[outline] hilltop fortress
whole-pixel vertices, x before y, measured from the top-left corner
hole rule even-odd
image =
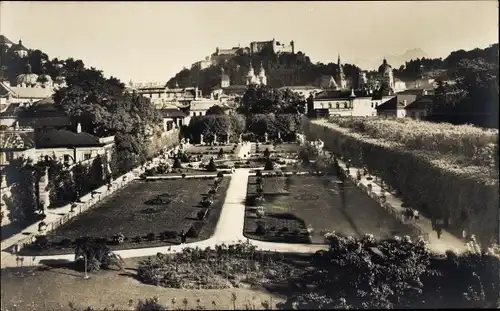
[[[289,44],[280,43],[273,38],[272,40],[268,41],[255,41],[250,43],[249,47],[239,47],[226,48],[222,49],[217,47],[215,52],[212,55],[208,56],[203,60],[197,62],[193,64],[193,67],[198,66],[202,69],[218,64],[227,60],[239,54],[256,54],[266,49],[271,50],[276,54],[288,53],[293,54],[295,53],[295,48],[293,39]]]

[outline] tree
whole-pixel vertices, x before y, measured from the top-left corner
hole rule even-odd
[[[211,107],[206,111],[206,115],[224,115],[225,113],[225,109],[222,107],[218,105],[215,105]]]
[[[271,154],[268,148],[267,147],[264,151],[264,156],[265,158],[269,158]]]
[[[217,168],[213,158],[211,158],[208,165],[207,166],[206,170],[210,172],[216,172],[217,170]]]
[[[304,97],[288,89],[283,90],[279,89],[274,89],[267,86],[250,86],[242,98],[242,103],[238,108],[238,112],[245,115],[254,114],[267,114],[272,113],[279,114],[283,113],[288,114],[295,114],[304,113],[306,102]]]
[[[274,164],[271,158],[267,157],[265,161],[265,165],[264,170],[274,170]]]

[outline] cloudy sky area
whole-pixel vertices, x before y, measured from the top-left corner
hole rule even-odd
[[[389,54],[399,55],[410,49],[419,48],[431,57],[446,57],[452,50],[482,48],[498,41],[498,1],[474,1],[342,2],[111,2],[0,2],[0,32],[15,43],[21,38],[25,47],[44,50],[50,57],[72,57],[82,59],[86,65],[95,67],[124,81],[166,81],[185,66],[189,68],[192,63],[214,52],[216,47],[227,48],[239,45],[246,46],[252,41],[264,41],[273,39],[284,42],[295,41],[296,50],[304,51],[314,61],[328,62],[335,61],[339,52],[345,62],[355,62],[362,67],[372,66]]]

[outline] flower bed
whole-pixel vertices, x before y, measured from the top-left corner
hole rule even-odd
[[[442,217],[449,220],[450,227],[461,231],[465,227],[470,232],[474,232],[482,242],[489,243],[494,238],[497,225],[498,193],[498,179],[490,177],[490,170],[484,167],[468,166],[459,166],[450,162],[450,156],[444,158],[438,154],[419,150],[408,150],[403,145],[389,142],[385,140],[369,138],[345,128],[330,124],[321,125],[310,121],[305,128],[309,139],[321,138],[325,143],[326,148],[337,154],[341,154],[352,161],[354,166],[362,167],[366,166],[368,170],[379,176],[393,188],[399,191],[405,200],[412,202],[412,206],[418,209],[425,215],[432,217]]]
[[[56,254],[73,252],[73,243],[77,238],[85,236],[92,236],[106,239],[112,249],[117,249],[147,247],[175,244],[180,242],[178,234],[182,231],[187,232],[196,223],[202,223],[197,233],[189,242],[208,238],[212,233],[218,220],[229,182],[229,178],[222,178],[219,186],[213,197],[213,203],[209,206],[210,210],[200,221],[198,212],[205,209],[199,204],[204,194],[208,194],[214,183],[214,179],[183,179],[172,181],[144,182],[138,180],[94,208],[85,212],[53,231],[48,233],[46,244],[41,247],[34,245],[21,250],[26,254]],[[113,237],[119,233],[123,234],[123,243],[115,243]]]

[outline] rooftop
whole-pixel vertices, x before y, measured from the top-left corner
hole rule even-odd
[[[0,144],[1,142],[0,149],[17,149],[24,150],[33,148],[35,146],[34,139],[34,132],[10,131],[2,131],[0,134]]]
[[[0,35],[0,45],[8,45],[8,44],[12,45],[14,43],[8,39],[8,38],[3,35]]]
[[[52,96],[54,92],[51,88],[31,87],[27,87],[9,86],[4,83],[0,83],[0,94],[10,94],[14,97],[20,99],[42,99],[47,98]]]
[[[318,93],[314,99],[317,100],[340,99],[347,99],[351,96],[351,91],[349,90],[341,90],[339,91],[323,91],[319,93]],[[360,90],[356,90],[358,91],[354,91],[356,97],[372,97],[372,95],[367,93],[366,91]]]
[[[431,108],[434,102],[434,96],[432,95],[425,95],[423,96],[417,100],[409,104],[404,108],[406,109],[422,109],[427,110]]]
[[[404,109],[405,105],[400,101],[398,101],[398,99],[396,96],[387,101],[375,108],[378,110],[393,110]]]
[[[61,129],[59,130],[51,130],[40,132],[35,136],[35,142],[36,148],[49,148],[72,147],[85,147],[102,146],[102,144],[99,140],[99,138],[91,134],[82,132],[80,133],[73,132],[68,130]]]
[[[159,109],[159,111],[163,118],[180,118],[187,117],[187,114],[176,108],[162,108],[164,109]]]

